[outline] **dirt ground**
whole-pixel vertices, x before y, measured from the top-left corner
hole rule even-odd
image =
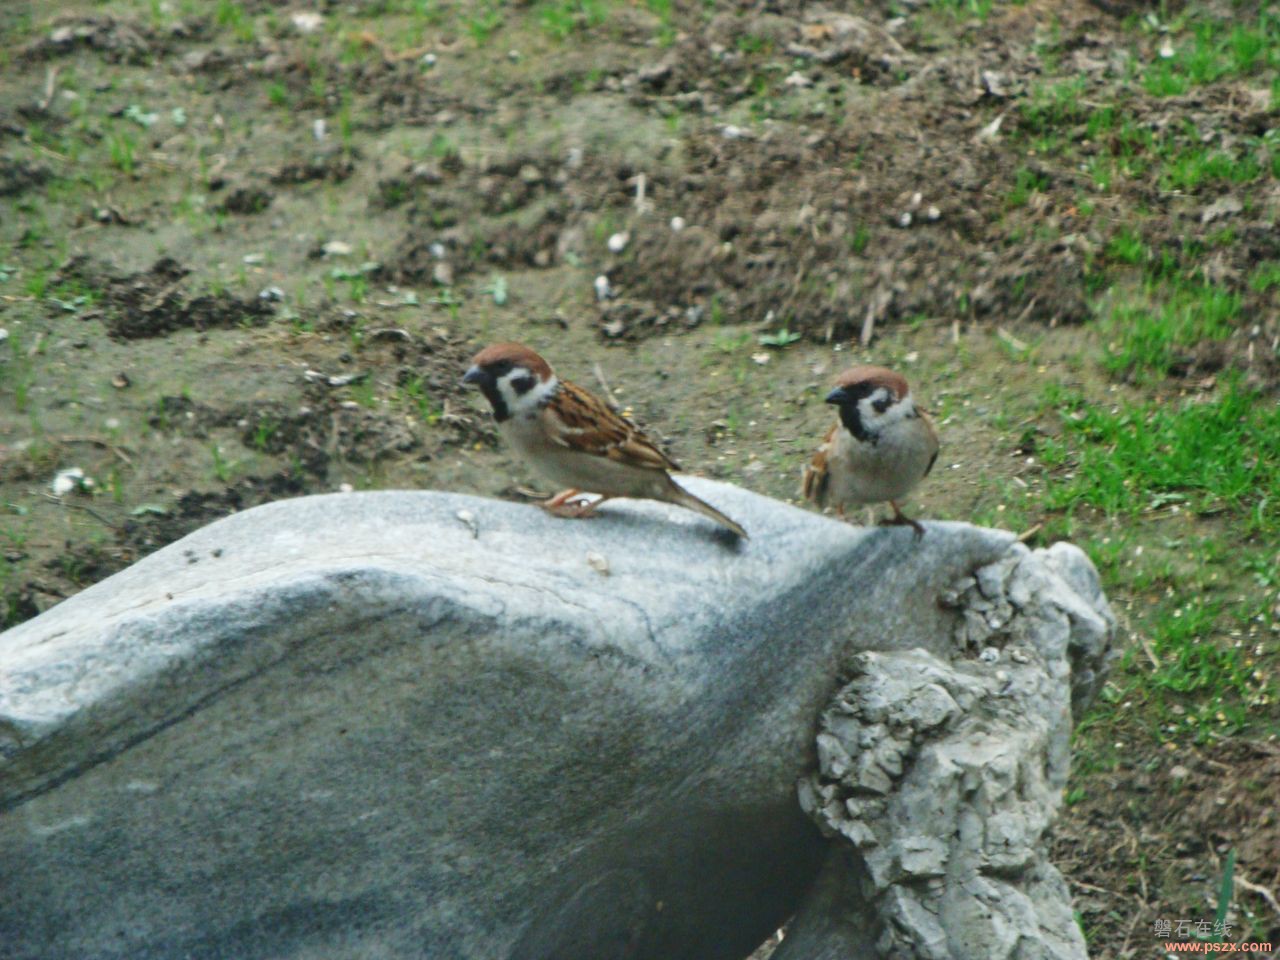
[[[0,13],[0,378],[0,612],[11,626],[217,517],[280,497],[343,489],[436,488],[515,498],[540,484],[500,447],[482,404],[457,382],[474,351],[497,338],[527,341],[569,378],[603,391],[662,439],[686,468],[794,500],[801,468],[832,416],[820,400],[831,377],[851,362],[897,367],[937,416],[944,453],[910,511],[1007,527],[1039,546],[1069,536],[1094,553],[1122,621],[1123,658],[1103,700],[1083,722],[1056,850],[1095,958],[1160,956],[1157,921],[1215,919],[1226,854],[1236,853],[1229,940],[1280,940],[1280,741],[1274,686],[1280,605],[1275,502],[1262,497],[1194,511],[1174,497],[1126,514],[1054,498],[1073,477],[1073,461],[1050,456],[1072,430],[1063,392],[1100,411],[1214,400],[1233,382],[1272,407],[1280,396],[1277,310],[1280,192],[1272,159],[1276,70],[1237,30],[1216,46],[1206,22],[1271,25],[1269,4],[1163,9],[1124,0],[868,2],[847,13],[808,3],[570,0],[500,3],[119,0],[47,4],[11,0]],[[1208,590],[1215,614],[1184,638],[1255,670],[1233,687],[1208,674],[1204,686],[1167,684],[1169,619]],[[1151,346],[1120,324],[1174,277],[1191,276],[1231,301],[1221,316],[1195,306],[1174,317],[1191,332]],[[1219,76],[1180,52],[1203,47],[1236,65]],[[1265,447],[1245,455],[1280,464],[1280,451]]]

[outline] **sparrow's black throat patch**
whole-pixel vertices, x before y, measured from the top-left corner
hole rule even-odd
[[[839,404],[838,408],[840,420],[847,430],[859,441],[875,445],[880,434],[869,431],[863,422],[857,399],[849,401]]]
[[[491,405],[495,421],[500,423],[510,418],[511,414],[506,402],[497,387],[496,381],[490,376],[479,384],[482,393]]]

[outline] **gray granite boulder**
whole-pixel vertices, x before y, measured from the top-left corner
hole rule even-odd
[[[530,960],[740,958],[798,909],[815,957],[843,936],[850,912],[821,906],[831,897],[883,919],[894,886],[948,853],[928,844],[946,813],[910,833],[864,818],[865,827],[915,854],[883,871],[815,797],[862,790],[836,775],[832,718],[876,671],[864,651],[909,658],[904,692],[935,682],[951,699],[936,735],[999,732],[987,719],[970,728],[967,710],[1003,695],[981,659],[955,673],[968,645],[1002,647],[1015,630],[1037,630],[1026,596],[984,594],[992,570],[1022,564],[1102,633],[1066,628],[1036,659],[1056,719],[1011,752],[1058,751],[1036,791],[1060,792],[1073,687],[1081,704],[1096,686],[1109,635],[1104,601],[1082,555],[1060,569],[1003,533],[959,524],[930,524],[922,542],[908,529],[857,529],[723,484],[689,479],[690,488],[747,526],[753,539],[739,543],[697,515],[661,504],[620,501],[583,522],[552,518],[529,506],[440,493],[394,492],[307,497],[258,507],[200,530],[0,637],[0,938],[6,958],[460,958]],[[885,730],[876,785],[888,805],[906,775],[893,776]],[[1019,864],[1044,867],[1037,820],[1020,834],[1033,849]],[[1042,896],[1065,904],[1064,893],[1049,883]]]

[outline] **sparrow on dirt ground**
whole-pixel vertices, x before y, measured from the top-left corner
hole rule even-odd
[[[557,516],[588,517],[604,502],[616,497],[643,498],[672,503],[698,512],[746,539],[747,533],[738,523],[677,485],[668,472],[680,468],[637,427],[590,392],[556,376],[549,364],[532,349],[517,343],[497,343],[475,355],[462,383],[477,385],[490,404],[499,432],[541,475],[566,488],[540,505]],[[581,495],[585,492],[599,494],[597,500]]]
[[[911,525],[919,538],[925,531],[920,523],[903,515],[898,503],[928,475],[937,458],[940,443],[928,415],[916,406],[904,376],[883,367],[862,365],[844,371],[824,401],[837,407],[838,418],[804,472],[803,495],[820,507],[833,506],[842,518],[847,507],[889,502],[895,514],[881,523]]]

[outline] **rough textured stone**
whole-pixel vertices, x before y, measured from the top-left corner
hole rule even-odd
[[[967,620],[972,572],[1011,558],[1042,570],[1006,533],[934,523],[921,543],[906,529],[856,529],[722,484],[688,479],[689,487],[747,525],[753,539],[739,544],[695,514],[653,503],[611,502],[594,521],[558,521],[529,506],[438,493],[356,493],[276,502],[212,524],[0,637],[0,932],[8,958],[312,958],[401,957],[589,960],[741,957],[797,908],[816,875],[833,875],[827,843],[800,810],[794,788],[815,764],[815,722],[837,693],[839,672],[864,650],[895,651],[919,668],[910,722],[920,731],[969,730],[962,713],[990,692],[987,665],[959,674],[948,664],[957,638],[998,646],[1008,633]],[[895,803],[923,748],[899,736],[900,708],[883,689],[868,701],[879,720],[828,709],[825,730],[842,747],[823,762],[853,802]],[[958,856],[923,812],[876,875],[934,877]],[[981,756],[947,759],[953,803],[967,777],[1019,770],[1024,747],[993,744]],[[975,849],[1025,856],[1015,841],[1045,819],[1022,812],[1028,823],[975,829]],[[851,907],[826,919],[841,930],[854,909],[883,909],[847,884],[830,894]],[[850,813],[846,832],[864,841],[884,825]],[[929,918],[929,903],[906,897],[895,916]],[[888,797],[844,787],[850,774],[890,791]],[[998,780],[988,803],[1000,813],[1007,785]],[[1073,679],[1062,663],[1055,691]],[[831,855],[853,856],[843,840]]]
[[[1072,702],[1081,705],[1091,697],[1105,668],[1114,621],[1088,559],[1074,546],[1061,544],[1033,554],[1020,545],[959,581],[942,599],[958,613],[950,650],[867,652],[854,655],[850,680],[821,716],[817,770],[799,784],[800,804],[838,847],[775,960],[856,956],[873,939],[877,956],[906,960],[999,960],[1034,957],[1072,960],[1085,957],[1085,945],[1072,913],[1066,883],[1047,860],[1044,836],[1059,806],[1068,771]],[[866,892],[850,901],[845,889]]]

